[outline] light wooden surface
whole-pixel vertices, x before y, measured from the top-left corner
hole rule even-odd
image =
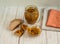
[[[22,19],[25,17],[20,16],[20,14],[23,15],[21,11],[22,11],[20,7],[0,7],[0,44],[18,44],[18,40],[19,38],[13,35],[12,32],[13,31],[8,30],[8,28],[9,22],[13,19],[22,17],[20,18]],[[60,32],[50,31],[48,31],[42,30],[42,32],[40,36],[36,37],[32,38],[34,37],[28,37],[30,36],[26,35],[27,33],[24,34],[20,39],[20,44],[60,44]],[[24,9],[23,7],[22,9]]]

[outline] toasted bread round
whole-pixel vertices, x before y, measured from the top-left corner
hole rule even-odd
[[[28,28],[28,33],[33,36],[39,35],[41,33],[41,29],[35,26],[30,27],[32,28]]]
[[[21,29],[26,30],[28,26],[26,24],[22,24],[20,27]]]
[[[20,19],[15,19],[11,21],[9,27],[10,30],[12,31],[13,30],[18,26],[24,22]]]
[[[23,35],[24,31],[24,30],[21,29],[16,31],[13,33],[17,36],[21,36],[20,37]]]

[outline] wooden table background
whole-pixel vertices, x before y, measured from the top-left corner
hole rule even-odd
[[[21,19],[23,19],[23,17],[21,15],[23,15],[21,11],[22,11],[21,8],[24,9],[23,7],[0,7],[0,44],[18,44],[18,39],[19,39],[19,37],[17,37],[12,34],[13,32],[9,30],[9,31],[7,27],[8,27],[9,23],[12,19],[19,18],[21,17]],[[28,35],[26,36],[26,33],[20,38],[20,43],[19,44],[60,44],[60,32],[55,32],[55,31],[45,31],[45,30],[42,30],[42,32],[41,35],[37,37],[34,37],[34,38],[33,37],[28,37]],[[21,15],[20,14],[21,14]]]

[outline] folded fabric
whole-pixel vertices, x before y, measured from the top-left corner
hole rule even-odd
[[[60,28],[60,11],[52,9],[50,9],[48,13],[48,18],[46,24],[46,26],[55,27],[56,28]]]

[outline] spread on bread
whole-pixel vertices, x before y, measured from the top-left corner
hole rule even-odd
[[[41,33],[41,29],[36,26],[32,26],[32,27],[27,29],[29,34],[32,36],[35,36],[40,34]]]

